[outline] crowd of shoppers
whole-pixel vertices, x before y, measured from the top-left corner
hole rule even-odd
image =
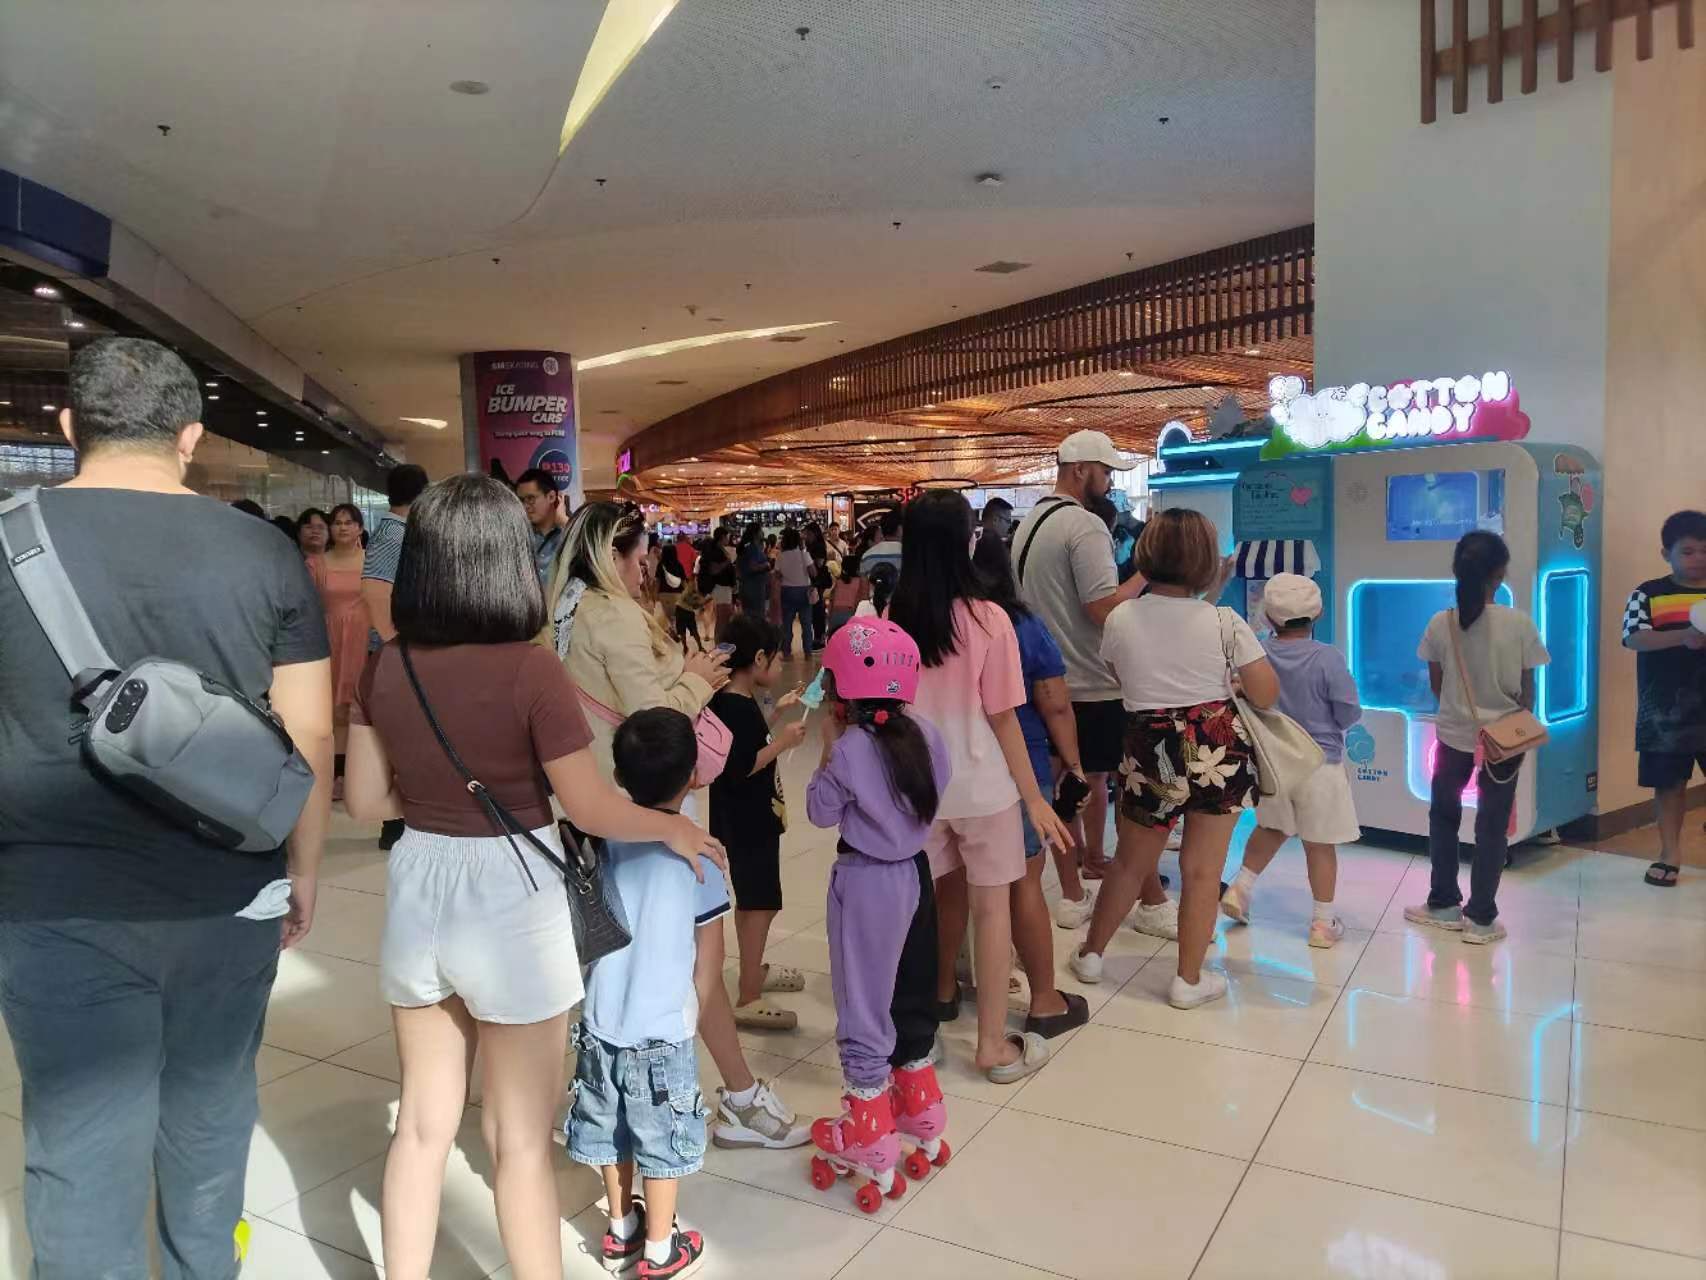
[[[552,1139],[572,1010],[583,1002],[568,1155],[602,1170],[609,1208],[603,1262],[661,1279],[696,1267],[707,1242],[675,1224],[678,1181],[699,1169],[706,1143],[786,1150],[809,1142],[894,1195],[897,1130],[935,1159],[946,1119],[931,1061],[936,1024],[961,1016],[961,950],[970,926],[978,1070],[998,1084],[1019,1082],[1048,1060],[1050,1040],[1087,1021],[1086,1000],[1059,988],[1043,874],[1052,857],[1063,892],[1053,923],[1088,930],[1067,963],[1089,985],[1121,923],[1178,941],[1169,1002],[1188,1010],[1226,994],[1227,978],[1206,963],[1217,908],[1243,922],[1257,877],[1287,837],[1303,839],[1315,902],[1309,944],[1334,945],[1333,846],[1358,834],[1340,761],[1359,700],[1341,658],[1309,637],[1321,595],[1308,579],[1275,580],[1263,605],[1277,633],[1264,648],[1244,619],[1215,605],[1231,571],[1207,517],[1169,508],[1143,528],[1123,577],[1102,508],[1124,458],[1095,431],[1064,440],[1055,490],[1014,529],[1012,507],[937,489],[884,514],[858,543],[816,526],[662,541],[633,505],[591,501],[570,515],[551,475],[530,470],[515,484],[400,465],[387,474],[388,509],[370,531],[354,505],[302,512],[289,539],[183,486],[203,428],[195,375],[157,343],[115,337],[78,352],[60,425],[79,454],[79,476],[38,500],[68,577],[118,660],[167,654],[273,711],[314,779],[287,845],[266,856],[233,856],[96,780],[65,733],[65,672],[10,573],[0,575],[0,999],[22,1075],[28,1228],[41,1276],[144,1275],[143,1219],[152,1189],[166,1274],[229,1277],[255,1105],[255,1055],[279,954],[310,932],[334,777],[351,818],[377,824],[389,856],[379,989],[393,1010],[403,1090],[382,1189],[386,1275],[416,1280],[430,1269],[444,1172],[477,1061],[499,1226],[517,1280],[556,1280],[563,1267]],[[1484,944],[1505,936],[1495,905],[1518,761],[1482,768],[1469,901],[1457,886],[1457,831],[1480,728],[1533,703],[1534,670],[1548,659],[1530,618],[1496,602],[1510,555],[1497,535],[1477,531],[1456,547],[1457,601],[1419,639],[1440,706],[1429,897],[1404,915]],[[736,1026],[787,1032],[793,1012],[766,997],[801,989],[803,974],[765,961],[789,806],[777,764],[807,733],[786,685],[797,638],[801,660],[825,651],[823,750],[805,812],[841,833],[827,907],[844,1112],[808,1128],[749,1066]],[[1283,706],[1321,745],[1326,762],[1304,787],[1263,800],[1245,868],[1221,886],[1233,829],[1258,780],[1236,693],[1256,708]],[[590,846],[633,938],[583,974],[563,864]],[[1706,581],[1706,518],[1681,512],[1664,536],[1685,587]],[[1167,898],[1157,865],[1173,829],[1182,828],[1179,901]],[[741,947],[737,1002],[725,987],[723,916],[733,910]],[[699,1098],[696,1034],[723,1077],[713,1109]],[[1693,652],[1699,643],[1644,639],[1655,623],[1636,620],[1632,648]],[[1022,1032],[1006,1025],[1015,956],[1027,1008]],[[1115,853],[1104,856],[1111,778],[1118,781]],[[156,551],[189,540],[194,562]]]

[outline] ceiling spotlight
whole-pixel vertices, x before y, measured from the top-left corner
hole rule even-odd
[[[1065,418],[1065,422],[1070,424],[1075,422],[1075,418],[1070,416]]]
[[[79,330],[86,328],[85,322],[79,319],[72,319],[67,322],[67,328]]]
[[[1262,353],[1259,348],[1247,348],[1244,353],[1247,356],[1258,356]]]
[[[208,388],[215,388],[219,385],[217,381],[210,380],[205,382],[205,386]]]
[[[256,412],[257,416],[266,416],[268,411],[265,409],[258,409],[254,412]]]
[[[978,185],[991,188],[999,188],[1003,182],[1003,176],[997,172],[985,172],[976,176],[975,180]]]
[[[1120,370],[1122,371],[1118,371],[1118,376],[1124,378],[1129,378],[1135,376],[1132,371]]]
[[[322,449],[321,452],[322,456],[327,456],[330,454],[330,450],[326,449]]]
[[[33,292],[36,297],[51,300],[59,300],[62,296],[61,290],[52,285],[43,283],[34,286]]]
[[[438,430],[447,427],[447,420],[429,417],[414,417],[404,416],[398,420],[408,422]]]
[[[205,398],[210,401],[218,401],[221,397],[216,394],[205,396]]]
[[[42,407],[42,411],[51,413],[57,411],[57,406],[50,404],[44,404]]]
[[[928,410],[937,408],[934,403],[925,403],[921,408]]]
[[[485,82],[474,80],[464,79],[451,82],[449,87],[452,92],[469,96],[480,96],[490,92],[490,86]]]

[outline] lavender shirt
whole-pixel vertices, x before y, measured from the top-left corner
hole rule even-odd
[[[910,859],[922,850],[930,825],[919,820],[892,787],[881,749],[870,731],[855,727],[844,733],[834,746],[827,762],[820,766],[809,782],[806,795],[808,819],[818,827],[839,826],[844,842],[867,857],[890,862]],[[952,771],[948,749],[936,727],[921,717],[913,716],[929,743],[933,772],[939,794],[945,790]]]
[[[1280,685],[1278,708],[1304,728],[1321,747],[1327,763],[1336,763],[1343,759],[1345,731],[1360,720],[1362,713],[1358,689],[1339,649],[1314,640],[1282,640],[1270,637],[1263,645]]]

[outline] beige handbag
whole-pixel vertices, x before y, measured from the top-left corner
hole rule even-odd
[[[1264,797],[1291,795],[1324,764],[1324,753],[1307,730],[1275,707],[1265,708],[1257,707],[1239,691],[1230,698],[1248,737],[1255,768],[1258,793]],[[1221,607],[1218,611],[1221,637],[1229,678],[1235,673],[1233,611]]]
[[[1516,760],[1549,740],[1549,731],[1530,710],[1520,708],[1501,717],[1490,724],[1483,725],[1481,714],[1474,699],[1461,646],[1457,612],[1454,608],[1449,615],[1449,625],[1455,662],[1466,702],[1478,728],[1484,763],[1491,764]],[[1494,781],[1506,781],[1495,776]]]

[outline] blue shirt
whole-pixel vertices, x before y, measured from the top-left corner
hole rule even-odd
[[[538,574],[542,586],[547,585],[553,563],[563,541],[565,530],[563,526],[555,526],[543,535],[534,530],[532,535],[534,552]]]
[[[1045,796],[1052,793],[1052,772],[1050,761],[1050,742],[1046,726],[1034,703],[1036,681],[1054,678],[1064,678],[1066,674],[1064,657],[1048,629],[1039,616],[1032,614],[1012,618],[1020,652],[1021,670],[1026,689],[1027,703],[1017,709],[1017,716],[1035,776]]]
[[[632,844],[612,841],[606,845],[606,892],[619,902],[634,939],[629,946],[596,961],[587,980],[583,1020],[590,1034],[617,1048],[631,1048],[652,1042],[680,1043],[692,1040],[696,1031],[698,1004],[694,984],[697,926],[716,919],[728,910],[727,885],[719,868],[705,862],[706,883],[698,883],[689,864],[660,843]]]
[[[371,535],[365,552],[362,573],[363,580],[375,580],[394,585],[397,575],[407,520],[387,511]],[[370,629],[368,650],[377,651],[383,642],[377,630]]]
[[[1345,731],[1360,720],[1362,713],[1359,691],[1339,649],[1312,639],[1287,641],[1270,636],[1263,645],[1280,685],[1278,709],[1302,726],[1321,747],[1327,763],[1336,763],[1343,759]]]

